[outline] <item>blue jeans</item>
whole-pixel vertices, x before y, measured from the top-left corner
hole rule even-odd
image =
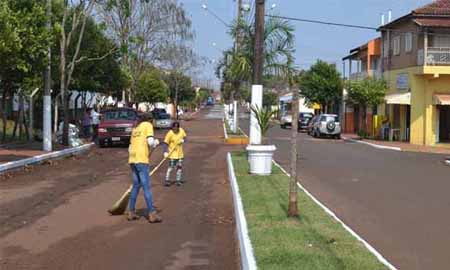
[[[144,195],[148,210],[149,213],[155,211],[153,204],[153,200],[151,190],[149,170],[149,165],[142,163],[138,163],[136,164],[130,164],[132,172],[133,187],[132,188],[130,197],[129,210],[131,211],[135,211],[135,207],[140,188],[143,187]]]

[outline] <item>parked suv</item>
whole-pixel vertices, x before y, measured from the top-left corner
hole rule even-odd
[[[341,134],[341,127],[339,121],[338,116],[334,114],[321,114],[314,117],[311,121],[308,126],[308,134],[309,134],[315,137],[329,136],[340,140]]]
[[[101,122],[100,122],[98,130],[99,144],[102,148],[107,145],[111,145],[117,143],[122,143],[129,144],[132,130],[136,123],[138,118],[137,113],[134,109],[128,108],[114,108],[102,112]]]

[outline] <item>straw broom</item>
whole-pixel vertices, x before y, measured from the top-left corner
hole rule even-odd
[[[115,202],[111,209],[107,211],[112,215],[120,215],[124,214],[127,208],[132,188],[133,185],[130,185],[130,186],[121,197],[118,201]],[[163,158],[157,166],[150,172],[150,176],[152,176],[163,164],[168,158]],[[168,157],[169,156],[174,152],[174,150],[178,148],[176,147],[169,153]]]

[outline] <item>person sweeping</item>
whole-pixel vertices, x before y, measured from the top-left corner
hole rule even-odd
[[[164,146],[164,158],[169,158],[169,165],[167,171],[164,185],[167,187],[171,185],[170,178],[171,173],[175,168],[176,172],[176,185],[179,186],[184,182],[182,177],[183,161],[184,158],[183,145],[185,141],[186,133],[180,126],[179,122],[174,122],[170,131],[166,134],[163,146]]]
[[[129,152],[129,162],[132,173],[132,182],[133,180],[129,204],[129,209],[127,217],[128,221],[138,219],[135,209],[136,202],[141,186],[144,193],[144,197],[147,205],[148,217],[148,221],[151,223],[161,222],[162,220],[157,213],[153,203],[149,171],[149,158],[150,152],[149,148],[154,148],[159,145],[159,141],[154,138],[153,126],[150,122],[152,117],[148,114],[142,114],[135,128],[133,128],[130,141]]]

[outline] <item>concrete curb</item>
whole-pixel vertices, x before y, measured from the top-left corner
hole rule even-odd
[[[399,270],[394,266],[386,259],[373,247],[365,240],[354,231],[339,218],[336,214],[323,204],[316,198],[304,187],[299,183],[297,181],[297,186],[310,198],[318,205],[329,215],[339,223],[343,226],[343,228],[347,231],[365,246],[374,256],[390,270]],[[290,177],[290,174],[280,165],[273,159],[273,164],[283,171],[286,175]]]
[[[399,147],[385,146],[371,143],[360,140],[351,139],[346,137],[344,137],[342,138],[346,141],[368,145],[374,148],[385,150],[401,151],[403,150]]]
[[[239,243],[241,263],[241,270],[256,270],[257,266],[256,261],[250,239],[248,233],[248,229],[241,197],[240,196],[239,189],[233,166],[231,154],[228,152],[227,156],[228,174],[230,181],[232,189],[233,200],[236,223],[236,229]]]
[[[0,173],[15,169],[29,165],[35,164],[43,161],[51,159],[60,158],[81,152],[89,149],[95,143],[91,143],[76,147],[48,153],[16,161],[8,162],[0,165]]]
[[[225,119],[223,119],[223,124],[224,134],[225,140],[228,139],[228,135],[226,130]]]

